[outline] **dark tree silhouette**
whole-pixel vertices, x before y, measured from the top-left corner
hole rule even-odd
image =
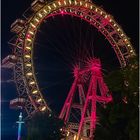
[[[36,113],[38,114],[34,115],[32,119],[28,122],[27,127],[28,131],[27,140],[60,140],[63,136],[63,134],[61,129],[62,127],[63,129],[64,125],[63,121],[59,119],[52,114],[44,113]]]
[[[100,125],[98,125],[96,130],[95,133],[95,140],[138,140],[138,118],[139,110],[138,106],[139,92],[139,77],[138,79],[139,72],[137,58],[135,57],[130,60],[130,61],[128,66],[121,70],[118,70],[111,73],[105,78],[107,84],[113,94],[113,102],[108,105],[107,105],[106,109],[100,109],[101,114],[100,121]]]

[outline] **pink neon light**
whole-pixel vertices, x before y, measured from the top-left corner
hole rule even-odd
[[[85,16],[82,17],[78,15],[75,13],[65,11],[65,14],[64,11],[59,11],[61,12],[55,12],[51,14],[50,14],[43,19],[47,19],[47,18],[62,14],[63,15],[64,14],[73,16],[82,18],[83,19],[95,27],[100,30],[98,27],[96,27],[92,21],[93,20],[89,20],[86,18],[83,17]],[[102,24],[104,26],[110,23],[108,22],[111,22],[110,19],[111,21],[111,17],[109,15],[107,18],[103,18],[102,21],[101,25]],[[117,45],[113,45],[115,44],[111,41],[110,40],[103,31],[102,33],[107,39],[113,47],[113,48]],[[36,27],[40,24],[42,20],[36,25]],[[120,60],[119,56],[117,54],[118,59]],[[36,28],[32,27],[34,31]]]
[[[61,14],[64,14],[64,11],[61,11]]]
[[[80,15],[81,18],[83,18],[83,15]]]
[[[29,34],[27,34],[27,38],[30,38],[32,36]]]
[[[77,64],[74,68],[73,73],[74,73],[74,77],[77,78],[78,78],[79,72],[79,68]]]
[[[87,83],[83,81],[82,81],[81,77],[83,77],[88,73],[92,74],[91,75],[89,78],[90,83],[88,83],[88,89],[85,94],[86,95],[86,99],[84,99],[83,107],[82,109],[80,122],[77,134],[77,140],[79,140],[83,134],[83,130],[85,132],[84,122],[88,119],[90,119],[89,122],[90,129],[88,135],[89,138],[93,140],[93,136],[96,126],[97,119],[96,110],[96,104],[97,102],[107,104],[107,103],[112,101],[112,97],[110,92],[109,92],[108,88],[104,82],[101,70],[101,63],[99,59],[91,58],[93,59],[88,59],[85,63],[85,64],[84,68],[80,69],[81,68],[77,66],[79,65],[75,65],[73,72],[75,79],[70,90],[66,100],[59,117],[60,118],[64,120],[66,124],[69,122],[71,107],[72,109],[74,104],[73,101],[74,95],[77,94],[76,89],[81,83],[86,85]],[[99,85],[101,96],[97,95],[97,83]],[[79,95],[82,100],[82,96],[83,97],[79,89]],[[85,115],[89,113],[89,116]],[[90,107],[89,104],[89,103],[91,103]],[[89,112],[90,110],[90,114]]]

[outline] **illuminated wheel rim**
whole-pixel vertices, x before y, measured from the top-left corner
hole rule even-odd
[[[19,35],[16,44],[17,48],[15,49],[15,53],[18,59],[17,63],[15,67],[15,76],[16,84],[18,91],[19,95],[26,97],[28,96],[27,104],[25,107],[28,116],[30,116],[37,111],[41,111],[50,110],[40,91],[34,72],[33,56],[34,44],[34,39],[36,35],[38,28],[43,21],[49,17],[57,15],[70,15],[78,17],[88,22],[99,30],[109,42],[114,50],[122,68],[126,67],[129,63],[129,59],[135,55],[134,49],[133,48],[128,38],[125,34],[121,28],[115,21],[112,16],[108,14],[102,9],[101,9],[94,4],[90,2],[86,2],[81,0],[77,1],[66,0],[64,1],[56,1],[49,3],[44,4],[44,6],[38,11],[35,14],[29,21],[26,25],[24,29]]]

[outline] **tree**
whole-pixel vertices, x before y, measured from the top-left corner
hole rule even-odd
[[[59,119],[52,114],[49,114],[45,112],[46,113],[42,113],[38,112],[40,113],[35,114],[32,119],[28,122],[27,127],[28,131],[27,140],[60,140],[63,136],[62,131],[62,127],[63,129],[64,125],[63,121]]]
[[[108,105],[106,109],[100,109],[100,111],[102,115],[100,119],[100,126],[97,126],[97,128],[95,132],[95,140],[138,140],[138,112],[139,114],[138,104],[139,94],[138,96],[139,86],[139,82],[138,75],[139,75],[137,58],[133,57],[129,62],[129,65],[123,69],[114,71],[104,78],[109,88],[112,92],[113,98],[113,102]]]

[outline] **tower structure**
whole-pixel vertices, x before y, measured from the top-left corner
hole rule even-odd
[[[112,101],[112,97],[107,86],[104,81],[101,69],[101,63],[99,59],[97,59],[93,58],[85,62],[84,66],[80,69],[77,65],[74,70],[74,81],[68,95],[66,100],[59,117],[60,118],[64,120],[67,126],[67,130],[68,132],[67,134],[69,138],[67,139],[71,139],[73,138],[76,140],[93,140],[94,138],[94,131],[96,127],[97,119],[97,112],[96,114],[97,107],[97,103],[106,104],[111,101]]]
[[[17,140],[21,140],[21,127],[24,122],[23,120],[22,122],[22,112],[20,112],[19,119],[17,122],[18,124],[18,135]]]

